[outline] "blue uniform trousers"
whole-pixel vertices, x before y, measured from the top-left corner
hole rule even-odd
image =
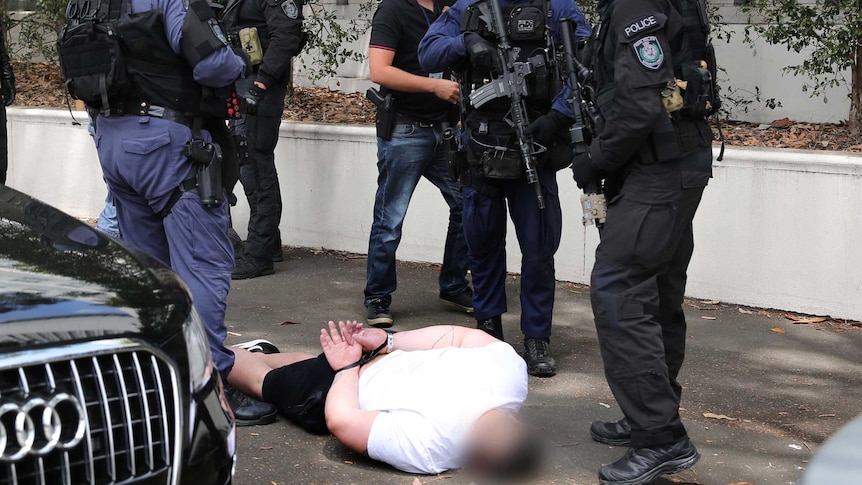
[[[247,135],[249,159],[240,166],[240,180],[247,198],[250,210],[247,238],[245,244],[245,252],[258,259],[269,260],[281,246],[279,227],[282,214],[282,202],[278,177],[275,165],[274,152],[278,139],[287,86],[275,84],[266,88],[263,100],[259,103],[257,115],[244,113],[242,119],[229,121],[231,135]],[[251,76],[236,80],[236,90],[239,95],[245,94],[252,85],[255,78]]]
[[[172,268],[188,286],[195,306],[205,326],[215,364],[221,375],[226,378],[233,366],[234,356],[223,344],[227,333],[224,318],[231,273],[234,264],[232,248],[227,236],[228,219],[226,201],[220,207],[208,208],[203,206],[198,195],[186,191],[164,219],[160,214],[174,191],[191,172],[191,160],[182,154],[182,149],[192,138],[191,130],[184,125],[158,118],[128,115],[113,117],[99,116],[95,137],[96,145],[105,178],[114,196],[121,236],[123,240],[151,255]],[[203,137],[209,141],[209,133],[203,132]]]
[[[445,153],[440,127],[421,127],[407,123],[395,125],[391,140],[378,139],[378,186],[375,197],[374,218],[369,239],[365,294],[365,306],[378,297],[391,303],[391,295],[396,289],[396,251],[401,239],[403,222],[414,191],[419,181],[423,176],[438,188],[449,208],[449,222],[439,282],[439,292],[450,295],[459,294],[468,288],[466,273],[469,267],[469,262],[462,225],[462,200],[460,184],[451,177],[446,166]]]
[[[523,178],[509,180],[484,178],[472,171],[472,183],[464,186],[464,229],[468,247],[474,291],[473,303],[476,320],[481,320],[504,314],[507,310],[505,287],[506,261],[507,204],[522,254],[521,267],[521,330],[526,338],[550,338],[554,302],[555,280],[554,256],[560,244],[562,218],[555,171],[539,169],[538,173],[546,208],[539,209],[534,187]],[[476,189],[484,184],[501,189],[500,195],[487,195]]]
[[[632,445],[637,448],[669,444],[687,435],[679,416],[680,386],[677,379],[685,354],[686,321],[682,308],[688,265],[694,250],[692,221],[711,173],[711,148],[703,148],[674,162],[649,165],[635,164],[626,175],[619,194],[610,201],[591,277],[591,300],[607,382],[632,428]]]

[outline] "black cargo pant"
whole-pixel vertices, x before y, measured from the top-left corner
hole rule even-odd
[[[711,148],[703,148],[670,163],[648,165],[634,164],[626,175],[619,193],[610,202],[591,278],[591,299],[606,378],[613,393],[632,429],[632,446],[638,448],[672,443],[687,435],[679,416],[681,388],[676,380],[685,356],[686,321],[682,308],[688,265],[694,249],[692,221],[711,173]]]
[[[282,203],[279,182],[274,159],[274,152],[278,139],[286,92],[286,85],[273,85],[266,88],[264,100],[259,103],[257,115],[244,114],[242,119],[230,121],[231,135],[245,134],[248,141],[249,159],[240,166],[240,180],[250,208],[247,239],[245,245],[245,253],[259,259],[269,260],[281,245],[279,227],[282,211]],[[248,92],[249,87],[253,84],[254,77],[236,80],[237,93],[241,96]]]

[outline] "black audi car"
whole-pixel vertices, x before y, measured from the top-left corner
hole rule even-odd
[[[0,485],[155,484],[230,484],[235,463],[235,424],[211,358],[206,334],[185,286],[171,270],[145,254],[132,249],[52,207],[5,186],[0,186]]]

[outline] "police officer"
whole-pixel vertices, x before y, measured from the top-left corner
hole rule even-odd
[[[248,69],[243,58],[232,52],[206,0],[131,0],[129,16],[122,0],[99,3],[92,12],[93,4],[86,0],[73,0],[67,12],[83,12],[82,16],[71,20],[85,20],[91,13],[106,23],[120,11],[116,27],[118,36],[124,43],[122,53],[129,85],[116,92],[102,93],[96,111],[94,136],[104,176],[115,198],[122,239],[170,266],[188,285],[199,316],[206,330],[214,362],[221,376],[238,387],[249,388],[240,371],[234,372],[234,354],[223,345],[227,333],[224,318],[233,257],[227,234],[227,205],[224,188],[217,187],[206,202],[202,199],[204,179],[197,176],[204,166],[218,166],[218,148],[211,143],[215,135],[226,149],[230,140],[224,120],[225,100],[211,88],[228,87]],[[249,398],[227,385],[228,397],[238,425],[263,424],[274,421],[276,413],[273,406]],[[93,61],[104,61],[104,51],[96,49]],[[80,74],[64,63],[68,76]]]
[[[250,207],[247,238],[243,253],[238,255],[232,277],[237,280],[251,278],[274,273],[273,262],[283,260],[279,227],[282,211],[282,202],[274,156],[287,88],[291,80],[292,59],[300,52],[305,42],[302,26],[302,0],[228,0],[221,18],[231,43],[248,51],[252,60],[254,75],[236,81],[237,93],[245,98],[241,119],[230,121],[231,133],[240,140],[240,179]]]
[[[711,174],[711,132],[705,118],[711,109],[703,95],[705,74],[700,60],[705,58],[705,42],[694,11],[693,30],[675,0],[603,0],[598,3],[602,26],[596,39],[593,75],[605,125],[591,143],[589,158],[576,159],[572,167],[577,184],[583,189],[603,177],[609,204],[591,277],[591,300],[607,381],[625,417],[617,422],[593,422],[590,430],[594,441],[631,448],[623,458],[598,470],[602,484],[647,484],[660,474],[677,473],[694,465],[700,456],[688,437],[679,415],[681,387],[677,379],[685,353],[686,323],[682,308],[688,264],[693,252],[692,220]],[[674,96],[677,79],[687,80],[685,107],[664,106],[663,101]]]
[[[369,50],[370,78],[381,85],[381,96],[391,96],[395,106],[378,108],[378,120],[391,119],[391,126],[382,126],[378,138],[378,186],[375,197],[374,218],[369,239],[365,294],[366,317],[368,324],[380,327],[391,326],[393,322],[390,312],[391,294],[396,288],[396,251],[401,239],[401,230],[411,197],[422,176],[437,187],[449,208],[449,223],[439,280],[439,298],[444,304],[472,313],[472,291],[466,279],[469,262],[462,224],[462,200],[460,184],[450,175],[446,162],[446,151],[442,138],[445,123],[454,124],[457,118],[458,84],[439,73],[428,74],[420,68],[417,56],[418,44],[428,27],[453,2],[434,0],[382,0],[373,18]]]
[[[563,150],[562,156],[538,156],[538,178],[545,207],[540,208],[535,185],[527,182],[522,158],[518,150],[519,140],[511,125],[511,98],[502,96],[476,109],[468,98],[463,104],[462,127],[466,131],[468,166],[462,169],[464,207],[463,224],[468,246],[474,290],[473,303],[477,327],[499,338],[503,338],[501,315],[507,311],[505,288],[506,270],[505,244],[507,207],[516,231],[522,255],[521,270],[521,326],[525,347],[524,356],[530,375],[548,377],[556,374],[556,362],[550,352],[550,343],[555,284],[554,258],[561,236],[561,215],[555,171],[569,163],[572,151]],[[509,36],[521,62],[530,61],[535,73],[528,78],[531,90],[525,102],[529,119],[533,121],[529,131],[535,141],[547,147],[555,144],[555,134],[571,125],[571,114],[562,98],[554,99],[562,84],[553,63],[554,53],[547,50],[548,44],[559,49],[560,39],[557,31],[560,19],[567,18],[577,21],[576,37],[587,37],[590,32],[582,13],[574,2],[567,0],[501,0],[505,24],[512,26]],[[489,29],[480,10],[488,0],[459,0],[431,26],[419,46],[419,61],[426,72],[438,72],[450,67],[458,68],[464,97],[500,75],[501,69],[497,48],[498,38]]]
[[[6,180],[8,165],[8,143],[6,123],[6,107],[14,103],[16,95],[15,77],[7,50],[5,44],[5,34],[0,26],[0,95],[2,95],[2,104],[0,104],[0,184],[5,184]]]

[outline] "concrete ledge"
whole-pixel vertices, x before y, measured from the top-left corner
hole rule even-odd
[[[862,233],[862,157],[835,152],[748,149],[728,147],[723,161],[714,163],[714,175],[695,220],[696,251],[689,270],[688,292],[691,296],[862,321],[862,252],[858,248]],[[377,180],[374,127],[283,122],[276,154],[284,207],[281,227],[283,244],[366,253]],[[31,194],[78,217],[96,218],[103,204],[105,190],[94,146],[86,130],[87,116],[82,112],[73,113],[81,124],[75,125],[68,111],[25,108],[8,109],[10,149],[9,185]],[[431,184],[422,182],[416,190],[404,227],[404,235],[398,254],[401,260],[440,262],[448,217],[444,202]],[[563,240],[557,255],[557,279],[587,283],[598,238],[595,228],[580,225],[579,192],[566,169],[558,174],[564,215]],[[508,269],[517,273],[520,258],[513,227],[509,227]],[[249,211],[244,199],[232,210],[236,228],[243,235]]]

